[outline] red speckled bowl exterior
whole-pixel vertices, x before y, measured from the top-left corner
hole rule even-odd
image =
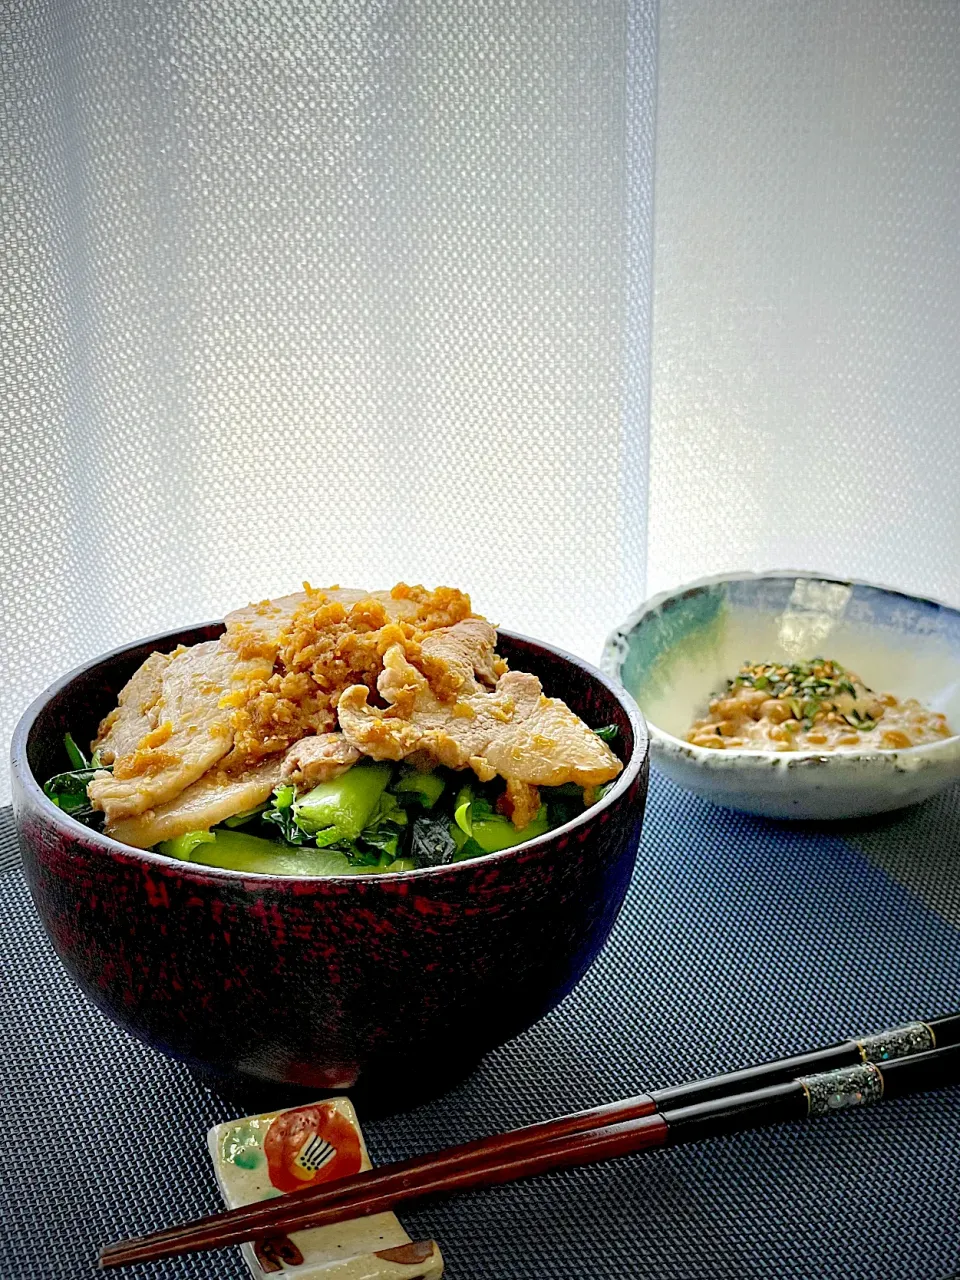
[[[373,1091],[425,1071],[437,1079],[529,1027],[571,990],[604,945],[626,894],[636,854],[648,782],[648,739],[641,715],[631,697],[586,663],[541,644],[501,631],[500,649],[514,667],[535,672],[551,695],[562,697],[591,725],[617,723],[625,770],[608,796],[573,822],[523,846],[450,866],[399,875],[304,879],[239,874],[182,862],[126,847],[71,820],[47,800],[37,782],[63,767],[62,734],[69,729],[79,741],[88,740],[129,676],[151,651],[216,637],[221,624],[162,635],[118,651],[60,680],[31,706],[17,728],[13,748],[14,809],[25,867],[36,908],[63,963],[81,987],[115,1022],[162,1051],[221,1076],[274,1081],[324,1090],[360,1085]]]

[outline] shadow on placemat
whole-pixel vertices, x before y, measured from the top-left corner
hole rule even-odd
[[[809,837],[839,839],[863,852],[868,859],[918,896],[921,900],[955,926],[960,927],[960,787],[955,787],[922,804],[872,817],[839,821],[791,823],[755,818],[758,828],[768,826],[775,832],[799,831]]]
[[[361,1117],[377,1163],[710,1072],[960,1007],[960,941],[955,884],[935,852],[949,847],[958,823],[958,795],[875,824],[806,830],[713,809],[655,776],[634,883],[613,936],[601,959],[573,994],[531,1031],[492,1054],[449,1094],[382,1118]],[[402,1214],[410,1233],[439,1239],[451,1280],[770,1280],[841,1280],[878,1273],[888,1280],[942,1280],[960,1267],[960,1235],[955,1192],[960,1142],[960,1095],[949,1090],[850,1115],[574,1170]],[[207,1127],[238,1113],[239,1100],[225,1100],[109,1023],[74,990],[41,932],[18,870],[0,876],[0,1093],[6,1142],[0,1144],[0,1275],[6,1280],[78,1280],[93,1275],[96,1245],[219,1208],[203,1140]],[[236,1279],[245,1274],[237,1254],[229,1251],[140,1269],[137,1276]],[[397,1100],[406,1107],[421,1087],[397,1071]],[[259,1102],[280,1103],[268,1085]]]
[[[956,926],[960,926],[960,791],[956,788],[921,805],[887,816],[885,822],[875,821],[845,835],[846,839],[891,876],[918,895],[926,904]]]

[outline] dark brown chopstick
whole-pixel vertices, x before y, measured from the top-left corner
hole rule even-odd
[[[363,1173],[262,1204],[256,1204],[104,1248],[100,1266],[111,1267],[227,1245],[379,1212],[411,1199],[492,1185],[571,1165],[589,1163],[638,1150],[789,1119],[812,1113],[810,1095],[797,1083],[797,1075],[817,1079],[825,1067],[838,1078],[858,1070],[880,1087],[893,1067],[893,1079],[918,1081],[913,1088],[934,1088],[944,1072],[952,1083],[960,1064],[960,1015],[951,1015],[928,1024],[918,1023],[860,1041],[849,1041],[825,1049],[612,1104]],[[919,1062],[918,1072],[909,1077],[899,1069]],[[947,1044],[938,1051],[921,1052],[936,1042]]]
[[[383,1166],[379,1172],[389,1175],[383,1182],[372,1178],[373,1187],[363,1187],[342,1198],[318,1207],[293,1204],[265,1230],[253,1230],[250,1225],[223,1224],[216,1215],[205,1232],[195,1234],[189,1241],[174,1239],[157,1243],[152,1236],[108,1247],[101,1252],[100,1266],[105,1268],[178,1255],[316,1227],[385,1211],[410,1200],[495,1185],[552,1170],[600,1160],[665,1143],[666,1125],[661,1116],[652,1115],[586,1132],[573,1133],[559,1139],[532,1145],[528,1151],[499,1153],[460,1168],[435,1170],[426,1176],[411,1177],[403,1190],[394,1185],[395,1166]],[[304,1193],[295,1193],[282,1199],[302,1199]]]
[[[508,1160],[552,1140],[654,1115],[658,1108],[652,1096],[642,1095],[448,1148],[440,1151],[373,1169],[333,1182],[285,1195],[282,1199],[256,1203],[142,1237],[153,1245],[172,1241],[189,1242],[194,1236],[205,1237],[211,1224],[220,1223],[239,1230],[238,1240],[250,1239],[251,1223],[259,1229],[273,1219],[283,1220],[308,1204],[319,1209],[381,1191],[401,1194],[411,1186],[423,1180],[463,1171],[494,1159]],[[112,1261],[113,1251],[139,1242],[135,1240],[104,1248],[101,1252],[101,1265],[123,1265]]]

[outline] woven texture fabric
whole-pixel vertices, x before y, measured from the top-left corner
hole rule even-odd
[[[713,809],[654,776],[634,884],[607,950],[574,993],[541,1024],[489,1056],[474,1075],[439,1100],[364,1125],[375,1161],[387,1160],[588,1105],[960,1007],[960,873],[955,850],[960,791],[885,820],[806,831]],[[960,1152],[960,1091],[946,1091],[853,1114],[575,1170],[402,1214],[410,1233],[440,1240],[451,1280],[703,1280],[846,1280],[880,1274],[890,1280],[939,1280],[960,1269],[960,1224],[956,1212],[956,1170]],[[41,933],[18,869],[0,876],[0,1094],[5,1140],[0,1146],[0,1271],[6,1280],[79,1280],[92,1274],[96,1244],[214,1209],[218,1203],[203,1136],[211,1123],[282,1101],[269,1096],[229,1103],[196,1083],[183,1067],[160,1057],[115,1028],[75,992]],[[143,1269],[142,1275],[240,1280],[239,1257],[229,1252]],[[2,848],[13,863],[9,814]]]
[[[861,578],[960,603],[960,361],[960,202],[960,6],[950,0],[664,0],[660,5],[648,588],[651,592],[725,569],[805,568]]]
[[[4,372],[0,382],[0,579],[5,635],[0,651],[0,743],[29,698],[66,669],[115,645],[311,583],[383,587],[400,580],[461,586],[492,619],[593,656],[608,628],[643,592],[656,0],[497,0],[491,3],[371,0],[13,0],[0,11],[5,86],[0,97],[0,189],[4,210]]]

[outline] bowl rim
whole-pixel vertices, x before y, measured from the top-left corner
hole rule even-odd
[[[886,751],[875,747],[827,752],[814,750],[785,752],[731,748],[719,752],[687,742],[661,728],[644,715],[651,744],[687,756],[697,763],[728,768],[738,764],[754,767],[772,764],[829,763],[835,767],[863,766],[865,762],[887,768],[907,756],[918,764],[944,753],[945,748],[956,750],[960,734],[954,734],[939,741]],[[609,632],[603,646],[600,665],[604,673],[619,681],[630,635],[646,617],[670,600],[703,588],[733,582],[788,578],[812,580],[852,587],[859,586],[948,611],[960,617],[960,609],[936,597],[919,595],[864,579],[811,570],[780,569],[727,571],[702,577],[657,593],[649,597],[629,614],[625,620]]]
[[[623,684],[589,662],[554,645],[500,627],[497,634],[531,645],[567,662],[605,687],[627,715],[634,737],[634,749],[609,791],[597,802],[567,822],[521,844],[453,863],[399,872],[382,872],[375,875],[284,875],[261,872],[246,872],[182,860],[150,850],[131,847],[68,816],[48,798],[28,762],[27,742],[36,720],[53,698],[79,677],[104,663],[141,647],[177,641],[184,633],[225,626],[222,620],[182,626],[119,646],[77,666],[56,679],[32,700],[17,722],[11,742],[11,773],[25,795],[38,809],[47,822],[67,838],[82,836],[114,859],[181,871],[186,877],[204,880],[209,877],[245,882],[333,884],[344,885],[362,882],[409,882],[413,879],[436,878],[457,873],[463,868],[506,860],[520,852],[546,847],[559,836],[572,833],[613,806],[632,787],[650,756],[651,732],[636,701]]]

